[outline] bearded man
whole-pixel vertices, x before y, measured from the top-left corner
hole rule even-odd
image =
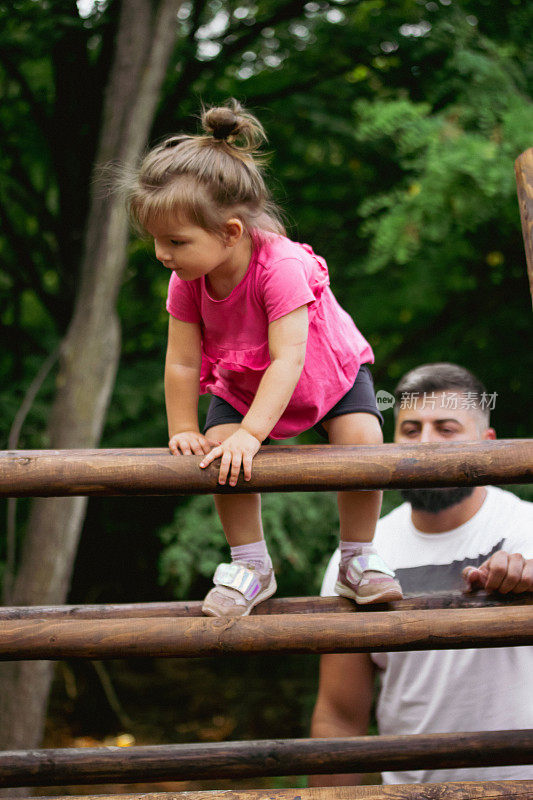
[[[498,648],[357,654],[323,655],[321,662],[319,690],[312,721],[313,737],[341,737],[367,734],[376,672],[381,678],[376,710],[379,734],[420,734],[533,728],[533,647]],[[510,492],[492,486],[436,489],[411,489],[400,492],[405,502],[378,522],[375,539],[376,547],[397,575],[406,596],[446,593],[462,588],[519,594],[533,589],[533,503],[523,501]],[[405,375],[395,390],[395,443],[466,442],[497,438],[490,425],[489,413],[495,399],[472,373],[456,364],[438,363],[418,367]],[[462,769],[431,769],[383,772],[383,784],[512,779],[532,779],[532,765]],[[359,784],[363,776],[351,775],[312,776],[309,783],[314,786]],[[333,596],[339,556],[336,552],[329,563],[321,594]]]

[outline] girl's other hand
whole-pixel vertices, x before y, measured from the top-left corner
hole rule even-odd
[[[252,472],[252,462],[253,458],[260,448],[261,442],[253,435],[241,427],[221,444],[210,451],[200,464],[200,468],[205,468],[217,458],[221,458],[221,464],[219,474],[219,484],[225,485],[229,473],[229,486],[235,486],[237,482],[242,463],[245,482],[250,480]]]
[[[173,455],[195,455],[202,456],[208,454],[212,448],[220,444],[220,442],[211,441],[197,431],[184,431],[172,436],[169,442],[169,449]]]

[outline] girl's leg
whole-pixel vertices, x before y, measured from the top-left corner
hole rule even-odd
[[[381,507],[382,491],[351,491],[338,493],[338,505],[339,509],[341,562],[336,588],[339,593],[354,599],[359,603],[384,602],[401,599],[402,595],[401,589],[392,572],[377,553],[372,543]],[[323,422],[331,444],[373,445],[382,443],[382,434],[378,420],[374,415],[360,412],[347,414]]]
[[[215,505],[230,548],[258,542],[263,540],[263,533],[261,517],[261,496],[257,494],[230,494],[226,495],[214,495]],[[214,441],[223,441],[234,433],[240,426],[235,423],[229,423],[210,428],[206,433],[206,437]]]
[[[338,493],[338,501],[340,524],[340,537],[342,541],[363,542],[369,543],[373,540],[376,524],[379,517],[382,499],[382,491],[347,491]],[[377,419],[374,415],[366,413],[350,413],[324,421],[323,426],[327,431],[330,444],[343,445],[374,445],[383,443],[381,428]]]
[[[231,550],[232,563],[238,562],[241,567],[218,567],[215,576],[215,587],[206,596],[202,609],[205,614],[216,616],[243,616],[248,614],[255,605],[275,593],[276,585],[271,562],[264,539],[261,517],[261,495],[255,494],[231,494],[214,496],[215,504],[227,540]],[[216,441],[223,441],[235,432],[239,426],[236,422],[211,427],[206,433],[207,438]]]

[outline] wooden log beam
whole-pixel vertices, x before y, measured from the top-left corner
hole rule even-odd
[[[235,489],[217,484],[218,466],[212,463],[205,471],[199,468],[200,456],[171,456],[166,449],[146,450],[110,450],[0,451],[0,496],[149,495],[281,491],[304,491],[415,487],[439,487],[533,482],[533,439],[408,445],[350,446],[264,446],[255,458],[252,480],[245,482],[241,476]]]
[[[232,653],[326,653],[365,652],[533,645],[533,616],[528,605],[509,608],[487,608],[376,612],[372,614],[303,614],[262,616],[238,618],[151,618],[88,620],[7,620],[0,622],[0,660],[20,660],[82,658],[97,659],[135,657],[203,657]]]
[[[284,789],[188,791],[184,792],[142,793],[110,795],[90,795],[62,797],[55,797],[54,800],[530,800],[533,796],[533,780],[517,781],[459,782],[440,784],[377,786],[362,786]],[[40,800],[52,800],[44,797]],[[28,797],[24,800],[35,800]]]
[[[533,148],[529,148],[518,157],[515,162],[515,170],[517,186],[517,190],[521,221],[530,289],[533,303]]]
[[[508,607],[533,604],[533,593],[523,593],[516,595],[489,594],[483,591],[466,593],[455,591],[421,596],[408,596],[401,600],[385,604],[359,605],[344,597],[306,597],[272,598],[258,605],[251,612],[254,616],[287,614],[372,613],[376,611],[399,611],[456,608]],[[0,620],[75,619],[97,620],[104,619],[123,619],[161,617],[165,618],[194,617],[203,617],[201,609],[203,601],[177,601],[171,602],[46,606],[0,606]]]
[[[362,772],[378,772],[384,770],[435,769],[517,765],[533,763],[533,730],[508,730],[404,736],[369,736],[332,739],[306,739],[266,740],[148,746],[50,749],[0,752],[0,787],[77,785],[81,784],[208,780],[224,778],[239,779],[255,777]]]

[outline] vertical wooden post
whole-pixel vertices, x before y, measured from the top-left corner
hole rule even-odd
[[[517,189],[526,258],[529,281],[533,304],[533,148],[529,148],[518,157],[515,162],[515,169],[517,185]]]

